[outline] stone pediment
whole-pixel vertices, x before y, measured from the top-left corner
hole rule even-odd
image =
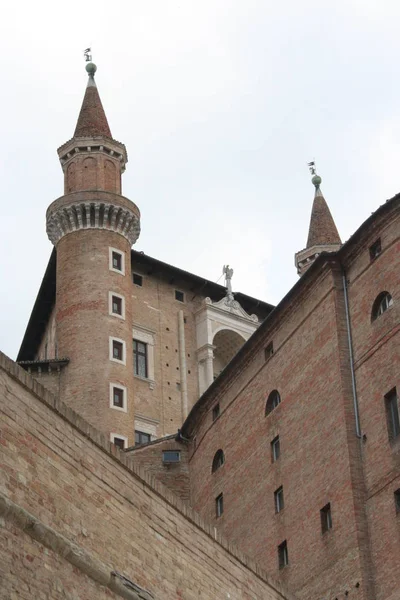
[[[251,321],[254,323],[258,323],[258,318],[255,314],[249,315],[243,308],[239,303],[239,302],[235,300],[233,296],[228,295],[217,302],[213,302],[209,297],[205,298],[205,304],[219,311]]]

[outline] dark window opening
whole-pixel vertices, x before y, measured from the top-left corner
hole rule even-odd
[[[122,298],[116,296],[112,296],[112,310],[113,314],[122,315]]]
[[[118,408],[123,408],[124,406],[124,390],[120,388],[116,387],[113,387],[113,406],[120,407]]]
[[[330,503],[328,503],[320,510],[321,524],[322,533],[324,533],[332,529],[332,520],[331,507]]]
[[[281,512],[284,508],[284,501],[283,488],[281,485],[274,493],[275,509],[276,513],[277,513]]]
[[[135,430],[135,446],[136,446],[149,443],[151,440],[151,435],[147,433],[137,430]]]
[[[118,360],[123,361],[123,346],[122,342],[117,341],[113,340],[112,344],[113,354],[113,358]]]
[[[273,390],[269,395],[267,400],[265,414],[267,415],[271,413],[280,403],[281,402],[281,398],[279,393],[277,390]]]
[[[379,237],[370,247],[369,249],[370,259],[373,260],[381,253],[381,240]]]
[[[285,567],[289,564],[288,557],[288,553],[287,542],[285,539],[278,547],[278,561],[279,569],[281,569]]]
[[[138,286],[142,286],[143,284],[143,279],[142,275],[141,275],[134,273],[132,275],[133,279],[133,283]]]
[[[272,357],[272,356],[274,352],[273,346],[273,342],[270,342],[265,349],[265,360],[267,360]]]
[[[223,450],[219,449],[214,456],[212,464],[212,473],[216,472],[224,463],[225,461]]]
[[[175,451],[165,450],[167,451],[163,451],[163,463],[176,463],[180,462],[180,451]]]
[[[393,388],[389,393],[385,395],[385,402],[387,421],[389,440],[393,441],[400,433],[399,403],[396,388]]]
[[[396,513],[400,513],[400,488],[394,492],[394,496],[395,502]]]
[[[216,511],[216,517],[218,518],[222,516],[224,510],[223,503],[223,495],[222,493],[215,499]]]
[[[184,293],[182,291],[176,290],[175,291],[175,299],[181,302],[184,302]]]
[[[212,418],[214,422],[219,416],[220,414],[220,404],[218,403],[213,407],[212,412]]]
[[[124,449],[125,447],[125,440],[122,438],[114,437],[113,441],[114,445],[120,448],[120,449]]]
[[[113,268],[119,271],[122,271],[122,256],[120,253],[113,251],[112,254],[112,264]]]
[[[276,462],[279,458],[280,454],[280,440],[279,435],[272,440],[271,445],[272,463]]]
[[[393,304],[393,298],[386,290],[378,295],[373,304],[371,318],[372,321],[376,320],[379,317],[389,309]]]
[[[148,372],[147,349],[147,344],[137,340],[133,340],[133,348],[134,370],[134,375],[145,378],[149,377],[148,376]]]

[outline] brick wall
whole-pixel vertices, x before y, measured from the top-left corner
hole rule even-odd
[[[0,569],[1,577],[0,598],[61,598],[66,596],[79,599],[121,597],[112,591],[116,585],[109,572],[117,571],[151,593],[154,598],[191,600],[196,598],[214,598],[275,600],[292,597],[271,580],[267,581],[265,573],[242,554],[229,545],[176,497],[145,474],[129,466],[129,459],[108,443],[107,439],[92,428],[70,409],[59,403],[23,370],[4,356],[0,355],[1,464],[0,475],[0,510],[4,525],[1,531],[3,560]],[[122,597],[139,599],[140,595],[126,595]]]

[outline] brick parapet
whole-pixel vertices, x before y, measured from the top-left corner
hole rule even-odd
[[[287,590],[284,585],[270,577],[264,569],[238,549],[235,545],[229,542],[211,525],[207,523],[192,509],[141,467],[135,466],[131,458],[108,441],[106,436],[87,422],[77,413],[58,399],[7,356],[0,352],[0,369],[30,393],[39,401],[83,436],[123,468],[131,476],[154,493],[173,509],[182,515],[193,525],[216,543],[220,547],[262,581],[269,585],[279,598],[290,600],[296,600],[295,596]]]

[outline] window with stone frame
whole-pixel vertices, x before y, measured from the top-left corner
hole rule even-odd
[[[147,344],[138,340],[133,339],[133,349],[134,371],[134,375],[139,377],[148,378]]]

